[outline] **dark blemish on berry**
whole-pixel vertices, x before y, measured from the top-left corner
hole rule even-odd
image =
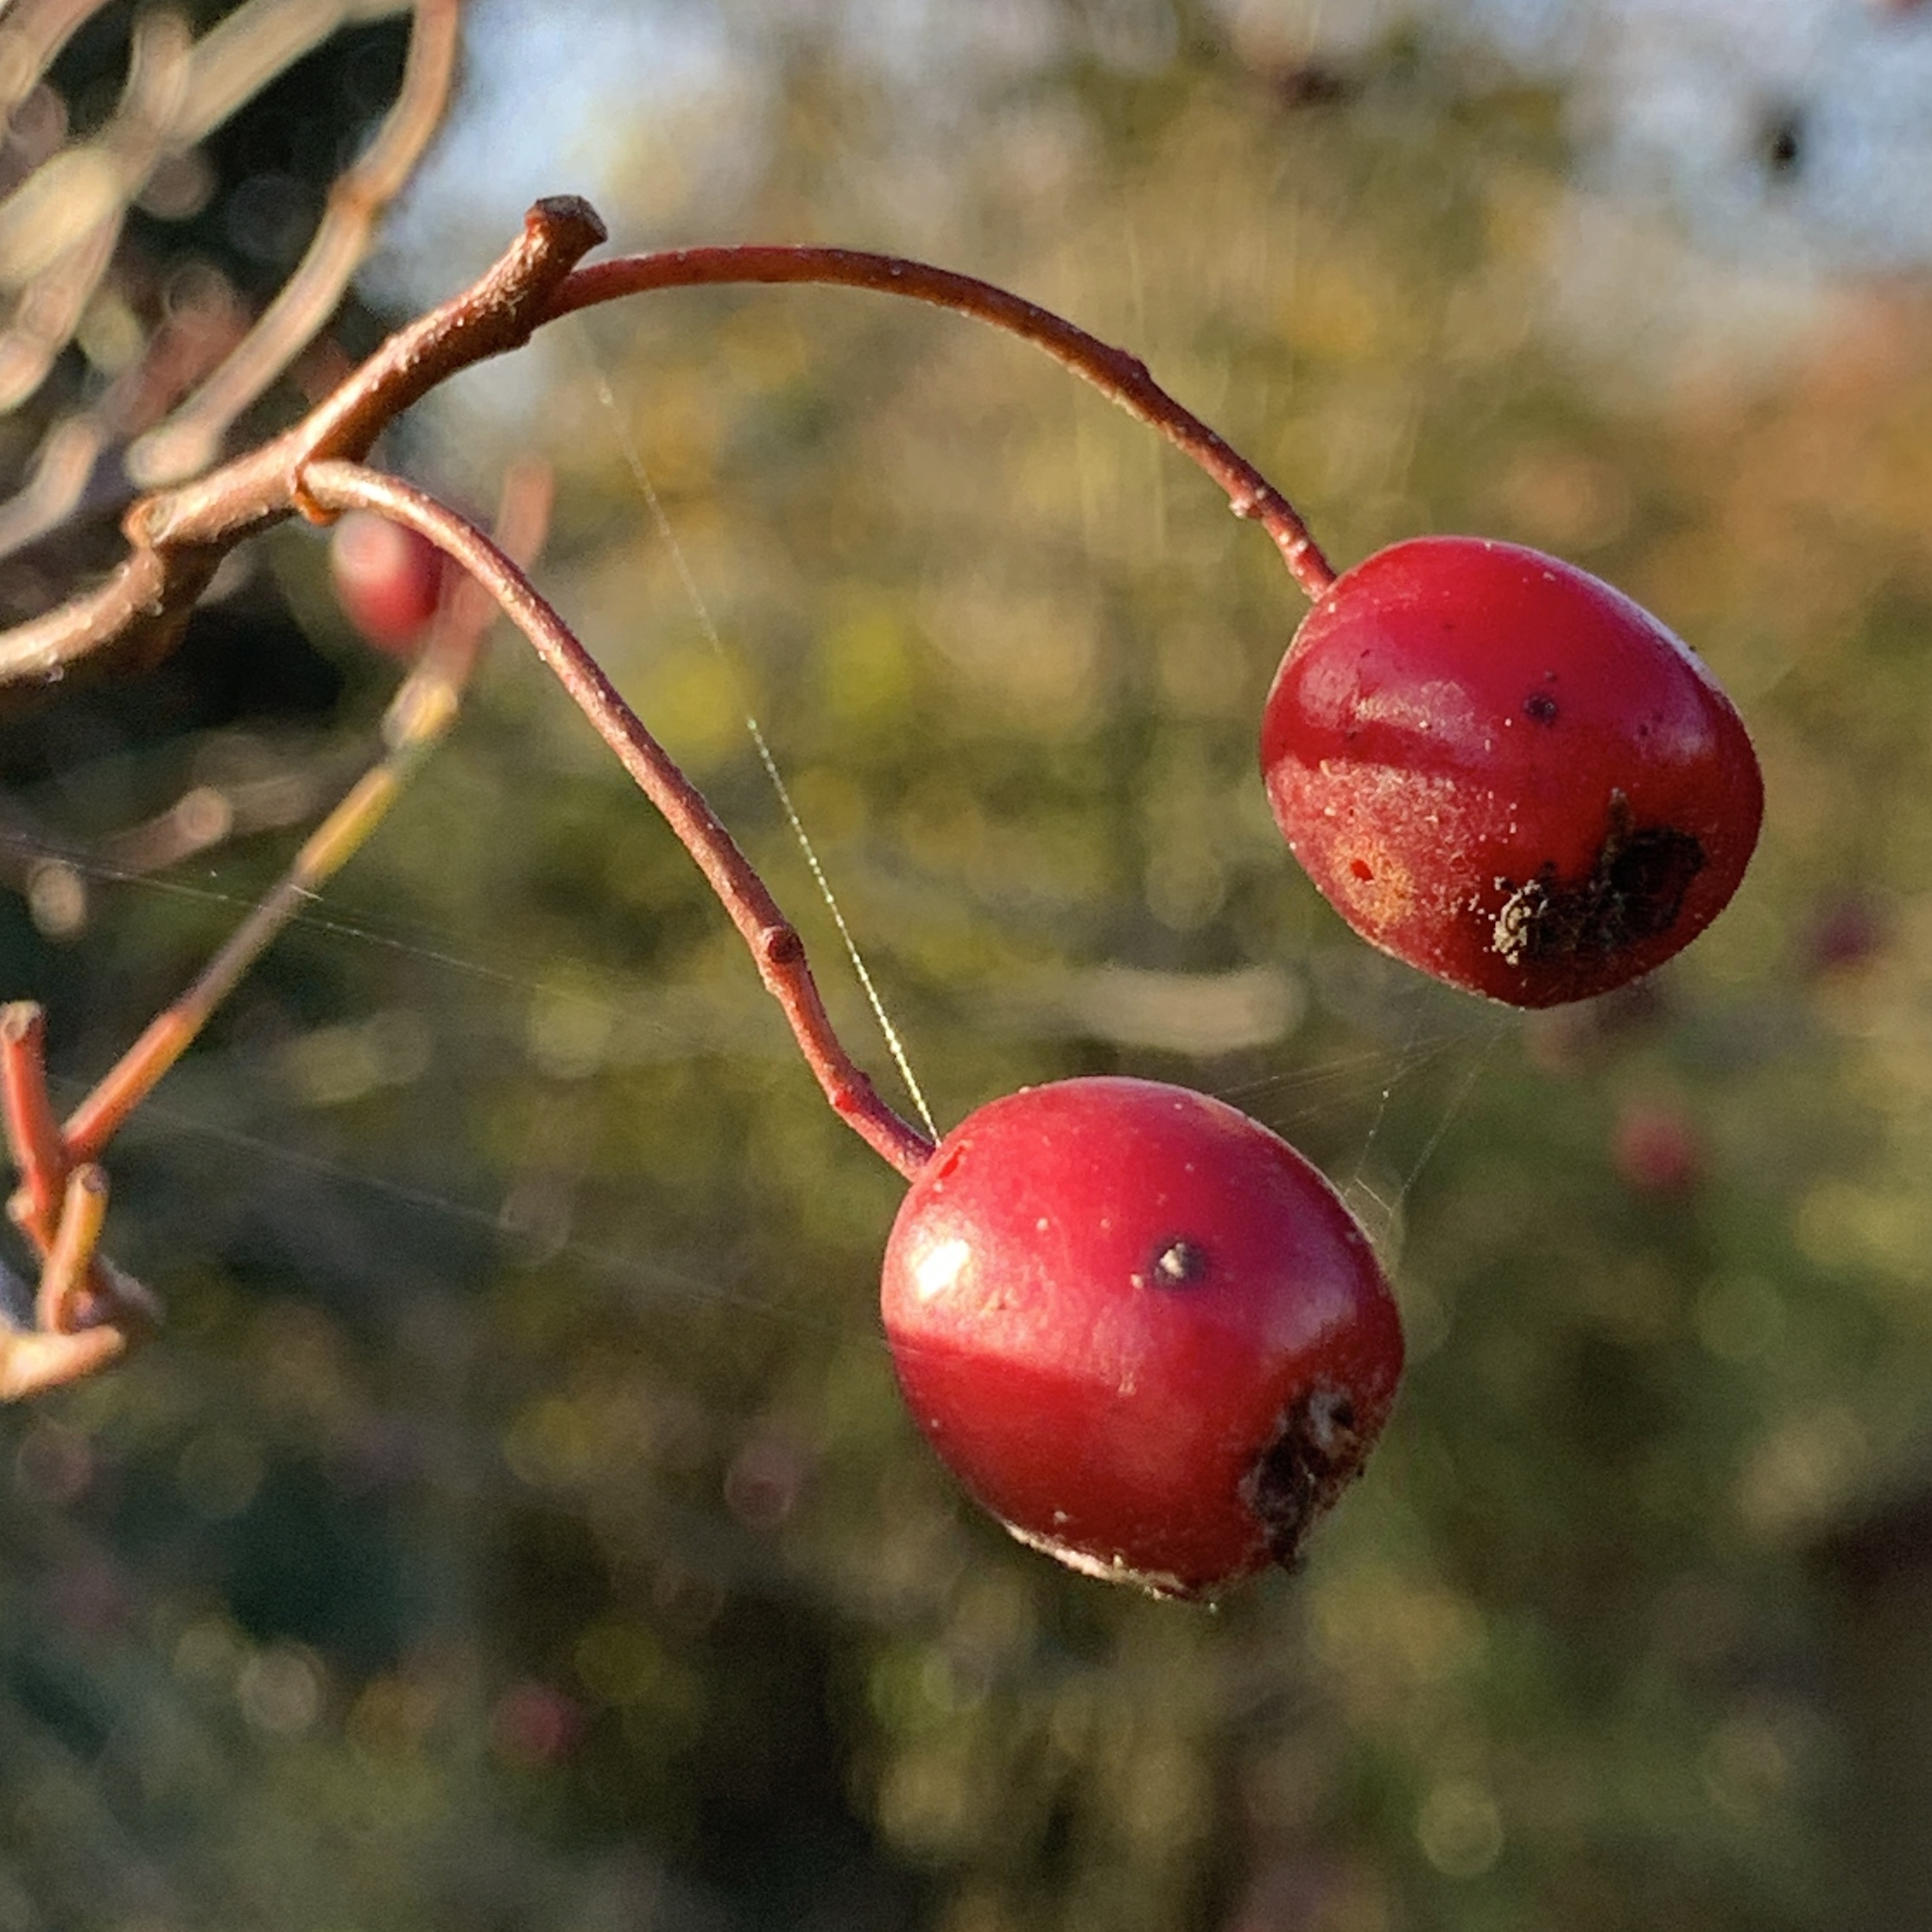
[[[1706,862],[1704,850],[1695,837],[1669,827],[1634,827],[1626,796],[1618,789],[1612,793],[1606,835],[1588,877],[1578,883],[1563,883],[1548,865],[1530,882],[1511,886],[1493,929],[1492,948],[1513,965],[1522,966],[1582,955],[1608,955],[1668,931],[1675,922],[1689,885]]]
[[[1554,724],[1559,714],[1559,707],[1555,700],[1546,693],[1536,692],[1531,694],[1524,701],[1523,707],[1524,714],[1534,721],[1545,725]]]
[[[1371,880],[1374,876],[1373,868],[1360,858],[1350,859],[1349,871],[1356,879],[1365,882]]]
[[[1365,1449],[1352,1402],[1342,1390],[1319,1386],[1284,1413],[1276,1435],[1241,1479],[1239,1498],[1262,1525],[1271,1560],[1286,1568],[1295,1564],[1309,1525],[1335,1501],[1343,1489],[1359,1473]]]
[[[1184,1238],[1175,1238],[1162,1244],[1150,1269],[1150,1277],[1156,1285],[1170,1288],[1189,1286],[1205,1278],[1209,1266],[1207,1253],[1200,1245]]]

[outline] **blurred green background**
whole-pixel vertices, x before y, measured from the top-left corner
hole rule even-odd
[[[1707,656],[1756,733],[1770,790],[1765,841],[1737,903],[1682,961],[1624,997],[1529,1020],[1428,985],[1352,940],[1286,858],[1253,770],[1258,703],[1302,606],[1269,547],[1179,458],[1038,356],[956,318],[829,291],[674,293],[601,313],[461,382],[391,436],[388,461],[476,506],[521,450],[558,465],[558,519],[539,580],[737,832],[806,934],[840,1026],[890,1088],[891,1069],[742,723],[756,712],[941,1125],[1019,1082],[1123,1069],[1202,1086],[1283,1131],[1336,1179],[1385,1251],[1408,1318],[1412,1366],[1387,1437],[1305,1564],[1204,1611],[1113,1593],[1018,1547],[964,1500],[900,1410],[871,1297],[899,1183],[829,1115],[694,868],[517,640],[500,637],[454,740],[115,1144],[113,1251],[168,1299],[162,1339],[108,1378],[0,1416],[0,1929],[927,1929],[938,1932],[1645,1932],[1932,1923],[1931,877],[1932,303],[1911,260],[1910,171],[1878,141],[1854,221],[1835,89],[1871,47],[1909,77],[1932,32],[1910,9],[1803,9],[1816,32],[1780,67],[1735,8],[1683,6],[1732,89],[1698,96],[1698,167],[1649,166],[1618,76],[1673,44],[1641,8],[1562,6],[1544,41],[1493,5],[1311,10],[1021,0],[986,10],[745,4],[472,15],[472,89],[340,333],[350,345],[478,271],[538,193],[591,192],[623,248],[732,238],[846,242],[916,255],[1004,282],[1131,349],[1294,496],[1338,564],[1415,530],[1475,529],[1555,549],[1637,595]],[[394,675],[335,614],[312,532],[264,541],[167,666],[63,691],[5,719],[0,992],[47,1002],[61,1096],[74,1094],[186,980],[293,849],[295,827],[142,875],[125,836],[195,784],[338,787],[366,753]],[[394,22],[347,33],[220,146],[206,218],[160,237],[260,299],[289,263],[320,189],[394,79]],[[96,530],[6,566],[0,594],[25,611],[114,547]],[[634,440],[729,660],[718,658],[624,453]],[[60,73],[78,100],[117,60],[113,16]]]

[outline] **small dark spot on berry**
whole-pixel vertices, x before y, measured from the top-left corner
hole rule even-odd
[[[1356,879],[1365,882],[1372,879],[1374,876],[1373,868],[1361,858],[1358,858],[1349,861],[1349,871]]]
[[[1559,707],[1555,700],[1545,692],[1534,692],[1525,700],[1523,708],[1525,715],[1539,724],[1552,725],[1559,716]]]
[[[1352,1441],[1355,1421],[1353,1403],[1346,1395],[1338,1390],[1321,1391],[1308,1407],[1308,1426],[1312,1438],[1323,1453],[1331,1456],[1341,1447]]]
[[[1164,1243],[1157,1252],[1151,1268],[1151,1277],[1157,1285],[1172,1288],[1190,1285],[1202,1280],[1208,1271],[1208,1258],[1205,1248],[1183,1238]]]

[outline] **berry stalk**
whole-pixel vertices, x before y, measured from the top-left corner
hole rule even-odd
[[[974,277],[904,258],[852,249],[802,245],[738,244],[697,247],[623,257],[576,268],[553,288],[541,318],[544,322],[619,297],[667,288],[737,284],[819,284],[857,288],[915,300],[974,317],[1039,347],[1169,441],[1223,489],[1237,516],[1258,523],[1271,537],[1294,579],[1312,601],[1319,601],[1337,575],[1289,499],[1244,457],[1154,380],[1143,362],[1021,296]]]
[[[358,464],[333,460],[311,463],[301,474],[304,497],[324,511],[372,510],[420,533],[463,567],[519,629],[687,850],[748,946],[767,989],[779,1003],[805,1059],[834,1112],[903,1176],[915,1177],[929,1160],[934,1144],[889,1107],[838,1038],[810,970],[801,937],[709,803],[615,689],[601,668],[520,568],[490,539],[424,491]]]

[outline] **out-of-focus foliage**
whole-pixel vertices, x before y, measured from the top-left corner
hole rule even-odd
[[[1677,967],[1627,998],[1529,1023],[1435,990],[1364,952],[1291,871],[1252,770],[1258,702],[1299,610],[1275,557],[1189,469],[1042,359],[952,318],[830,292],[672,294],[571,326],[529,359],[547,386],[519,429],[561,466],[561,526],[543,581],[757,857],[797,918],[854,1042],[870,1024],[742,725],[755,709],[942,1123],[1012,1084],[1099,1068],[1192,1080],[1281,1128],[1333,1174],[1388,1250],[1411,1331],[1412,1370],[1390,1435],[1305,1566],[1205,1612],[1105,1591],[1011,1543],[960,1498],[900,1414],[871,1301],[896,1182],[827,1112],[691,865],[518,646],[504,643],[451,747],[117,1146],[116,1250],[169,1295],[168,1334],[112,1378],[5,1418],[0,1514],[0,1926],[932,1927],[945,1932],[1359,1932],[1903,1925],[1926,1900],[1928,1575],[1909,1508],[1932,1375],[1925,1207],[1932,1108],[1926,924],[1932,314],[1909,287],[1842,287],[1765,380],[1605,364],[1565,335],[1556,243],[1574,210],[1561,99],[1396,39],[1315,77],[1245,68],[1201,20],[1144,47],[1070,9],[1034,56],[954,86],[823,29],[742,17],[750,85],[643,124],[611,224],[621,244],[744,235],[888,245],[1008,282],[1131,347],[1291,491],[1339,562],[1416,529],[1479,529],[1555,548],[1630,588],[1705,650],[1758,733],[1771,800],[1764,848],[1738,903]],[[73,929],[4,911],[5,991],[48,1001],[60,1071],[95,1071],[227,928],[279,854],[243,844],[162,884],[87,874],[92,917]],[[174,797],[202,739],[148,745],[97,713],[25,793],[36,822],[99,831]],[[319,546],[295,531],[272,554],[288,605],[342,675],[339,741],[358,744],[393,671],[359,655],[323,595]],[[466,401],[413,444],[456,492],[488,499],[492,413]],[[625,439],[662,497],[684,562],[657,535]]]

